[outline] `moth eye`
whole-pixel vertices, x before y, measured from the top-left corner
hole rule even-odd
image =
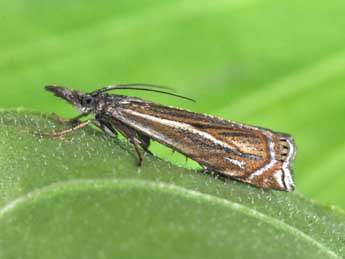
[[[90,96],[85,96],[82,101],[82,105],[85,106],[90,106],[94,104],[94,97]]]

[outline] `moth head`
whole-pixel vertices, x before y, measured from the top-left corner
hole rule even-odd
[[[44,88],[48,91],[53,92],[55,96],[59,97],[65,100],[69,103],[73,105],[76,109],[83,113],[88,113],[92,112],[95,108],[96,104],[96,98],[94,95],[88,94],[85,93],[80,91],[74,90],[61,86],[52,85],[48,85]]]

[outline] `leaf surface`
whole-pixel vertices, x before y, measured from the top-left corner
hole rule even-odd
[[[133,149],[125,143],[105,136],[91,127],[71,134],[62,139],[42,137],[32,134],[33,131],[59,129],[66,126],[55,122],[45,115],[24,111],[5,110],[0,113],[0,258],[115,258],[178,258],[219,258],[230,257],[253,258],[341,258],[344,254],[345,215],[341,211],[315,204],[298,194],[264,190],[227,179],[222,180],[200,172],[177,167],[150,155],[146,155],[142,169],[137,168]]]

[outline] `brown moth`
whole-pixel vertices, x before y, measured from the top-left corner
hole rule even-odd
[[[66,121],[76,123],[72,128],[56,132],[40,132],[41,135],[60,136],[86,126],[91,123],[95,125],[111,136],[116,136],[118,131],[134,145],[138,158],[138,164],[141,165],[142,159],[140,147],[149,152],[148,149],[151,139],[169,147],[198,162],[203,168],[259,187],[284,191],[294,191],[294,185],[292,167],[296,149],[293,138],[288,134],[276,132],[263,128],[239,123],[207,115],[162,105],[138,98],[105,93],[108,91],[118,89],[144,90],[168,94],[187,99],[192,99],[163,91],[146,88],[138,88],[132,86],[161,87],[149,84],[119,84],[102,88],[89,93],[85,93],[60,86],[46,86],[46,90],[51,91],[57,96],[67,101],[80,111],[81,115]],[[95,118],[81,122],[79,119],[90,114]]]

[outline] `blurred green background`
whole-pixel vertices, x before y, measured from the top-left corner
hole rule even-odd
[[[297,1],[208,0],[170,1],[145,0],[141,1],[40,1],[36,0],[26,1],[14,0],[0,3],[0,108],[24,107],[48,113],[55,112],[66,117],[76,114],[72,107],[53,97],[42,89],[45,84],[59,84],[86,91],[114,83],[143,82],[173,86],[179,93],[197,99],[197,104],[162,95],[133,92],[121,92],[130,95],[135,95],[168,105],[175,106],[289,133],[295,137],[298,147],[295,174],[297,191],[320,202],[332,204],[345,208],[345,138],[344,134],[345,92],[345,15],[345,2],[340,0],[322,1],[301,0]],[[155,154],[181,163],[179,158],[170,158],[170,151],[154,146]]]

